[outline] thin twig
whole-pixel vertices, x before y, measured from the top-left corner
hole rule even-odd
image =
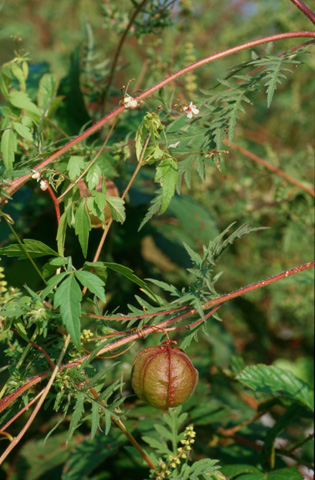
[[[263,166],[274,173],[283,178],[290,183],[295,185],[309,194],[315,198],[315,190],[312,188],[304,184],[298,180],[271,164],[255,154],[249,151],[244,148],[237,145],[233,142],[228,143],[228,141],[224,139],[223,143],[238,151],[253,161]]]
[[[149,0],[143,0],[141,4],[136,8],[132,15],[126,28],[121,37],[116,50],[113,61],[112,66],[108,78],[108,80],[104,96],[102,100],[103,105],[102,110],[102,114],[104,114],[110,89],[112,84],[119,56],[123,45],[129,31],[136,17],[139,13],[145,4]]]
[[[219,427],[217,431],[221,434],[225,436],[229,437],[233,435],[238,431],[245,427],[245,426],[249,425],[257,420],[266,413],[264,412],[266,411],[262,411],[257,413],[252,417],[244,421],[237,425],[228,429],[225,429],[221,427]]]
[[[61,366],[61,364],[67,349],[70,342],[70,335],[67,335],[64,344],[63,348],[59,356],[57,364],[50,378],[48,383],[42,392],[41,396],[36,406],[33,411],[28,420],[17,436],[15,437],[7,448],[3,453],[0,458],[0,466],[9,454],[15,447],[20,441],[32,423],[41,407],[48,394],[58,372]]]
[[[27,341],[29,342],[28,343],[32,345],[43,353],[46,358],[48,362],[52,367],[54,370],[55,366],[54,364],[47,353],[42,347],[38,345],[31,339]],[[11,326],[10,330],[14,332],[15,334],[19,335],[19,332],[13,328]],[[37,328],[34,333],[37,337],[38,330],[37,332]],[[19,362],[20,364],[21,360],[21,358]],[[18,365],[17,367],[19,368]]]
[[[291,2],[295,4],[311,21],[315,26],[315,14],[305,3],[300,0],[291,0]]]
[[[140,158],[137,166],[126,188],[121,197],[123,199],[125,198],[136,176],[140,169],[143,164],[143,159],[149,140],[150,136],[149,134],[144,144]],[[93,263],[97,262],[101,253],[103,247],[110,228],[113,222],[113,218],[110,218],[104,229],[104,231],[93,259]],[[86,288],[85,287],[84,292],[85,293],[86,292]]]
[[[118,419],[111,415],[111,419],[117,426],[127,437],[130,442],[136,449],[146,462],[147,462],[151,469],[156,469],[156,467],[152,462],[132,435],[127,429],[123,423],[121,419]],[[94,388],[92,387],[90,390],[92,394],[95,399],[98,399],[98,394]],[[100,401],[101,404],[106,407],[107,405],[102,401]],[[87,385],[88,384],[88,380],[86,380]]]
[[[34,403],[40,398],[44,391],[44,389],[42,389],[30,402],[16,413],[6,424],[1,427],[2,430],[6,430],[18,417],[22,414]]]

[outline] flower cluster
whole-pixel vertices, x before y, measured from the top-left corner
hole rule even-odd
[[[179,464],[180,466],[181,460],[187,460],[192,449],[192,445],[195,441],[196,434],[192,426],[186,427],[184,435],[185,439],[181,440],[182,447],[177,447],[177,455],[170,455],[168,458],[168,464],[160,460],[157,470],[151,472],[151,478],[155,480],[167,480],[171,474],[171,470],[175,470]]]
[[[47,190],[49,185],[48,181],[42,178],[39,171],[33,170],[34,174],[33,172],[32,178],[36,180],[40,183],[40,187],[43,191]]]
[[[47,323],[48,319],[48,311],[45,307],[43,303],[35,300],[30,306],[30,310],[26,313],[26,315],[30,320],[30,321],[35,323],[39,326],[37,327],[42,327]]]
[[[0,267],[0,293],[2,294],[7,291],[7,281],[5,279],[5,275],[3,274],[4,270],[4,268],[2,267]]]
[[[87,329],[83,329],[83,331],[81,335],[80,336],[81,341],[83,342],[88,341],[92,336],[93,338],[93,332],[92,334],[91,330]]]
[[[124,107],[127,109],[134,109],[138,107],[139,105],[139,104],[138,100],[132,97],[128,94],[125,94],[123,101]]]
[[[199,110],[191,101],[189,105],[189,106],[184,107],[183,109],[187,117],[188,118],[190,119],[199,114]]]
[[[195,95],[198,87],[196,80],[197,78],[193,70],[187,73],[184,78],[185,81],[185,85],[188,96],[192,97],[193,96]],[[184,46],[186,55],[185,56],[185,64],[189,65],[196,61],[196,58],[194,54],[194,44],[191,42],[187,42]]]

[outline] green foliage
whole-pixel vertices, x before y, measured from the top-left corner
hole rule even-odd
[[[154,437],[144,436],[143,439],[153,449],[155,453],[164,458],[164,461],[160,460],[157,471],[151,470],[150,478],[159,479],[167,478],[176,480],[185,479],[193,479],[195,480],[204,479],[208,477],[215,478],[212,474],[218,470],[217,460],[212,460],[208,458],[196,461],[192,465],[188,465],[187,461],[192,447],[195,441],[195,433],[192,426],[187,427],[183,433],[178,433],[188,415],[181,413],[181,406],[170,410],[169,413],[163,415],[163,420],[166,426],[158,424],[153,425],[159,437]]]
[[[18,257],[19,260],[23,259],[28,258],[26,252],[33,258],[52,255],[54,256],[58,256],[58,253],[56,252],[47,245],[42,242],[37,240],[27,239],[25,238],[22,245],[18,244],[12,244],[6,247],[2,247],[0,250],[0,255],[5,255],[9,257]]]
[[[308,53],[314,40],[288,37],[287,32],[309,30],[309,21],[291,1],[260,2],[139,0],[86,2],[60,1],[57,10],[45,2],[38,9],[33,2],[18,0],[1,4],[0,133],[0,435],[1,455],[31,417],[33,423],[0,467],[9,480],[38,479],[89,480],[144,479],[199,480],[300,480],[313,468],[312,415],[314,408],[313,329],[313,274],[299,266],[313,258],[313,246],[309,239],[314,230],[312,125],[314,60]],[[132,390],[129,377],[136,352],[164,341],[177,343],[190,357],[200,376],[195,392],[179,407],[163,413],[137,399]],[[243,50],[169,80],[168,76],[216,52],[279,32],[282,41]],[[31,414],[41,394],[46,399],[33,421]],[[51,388],[45,389],[53,371],[56,375]],[[93,135],[81,134],[93,125]]]
[[[314,392],[309,385],[293,375],[291,372],[277,368],[278,367],[263,365],[257,365],[248,367],[238,374],[236,378],[249,387],[254,390],[263,392],[278,397],[288,398],[297,401],[313,411],[314,409]]]

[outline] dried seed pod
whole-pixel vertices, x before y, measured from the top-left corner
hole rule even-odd
[[[133,363],[131,375],[132,386],[138,397],[156,408],[163,410],[180,405],[191,395],[195,388],[198,380],[198,372],[193,366],[190,360],[186,354],[182,349],[167,344],[159,346],[146,348],[137,355]]]

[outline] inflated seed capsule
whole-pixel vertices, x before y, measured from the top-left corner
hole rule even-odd
[[[193,366],[189,358],[182,349],[167,344],[159,346],[146,348],[138,354],[133,363],[131,375],[132,386],[138,397],[156,408],[163,410],[180,405],[191,395],[195,388],[198,380],[198,372]]]

